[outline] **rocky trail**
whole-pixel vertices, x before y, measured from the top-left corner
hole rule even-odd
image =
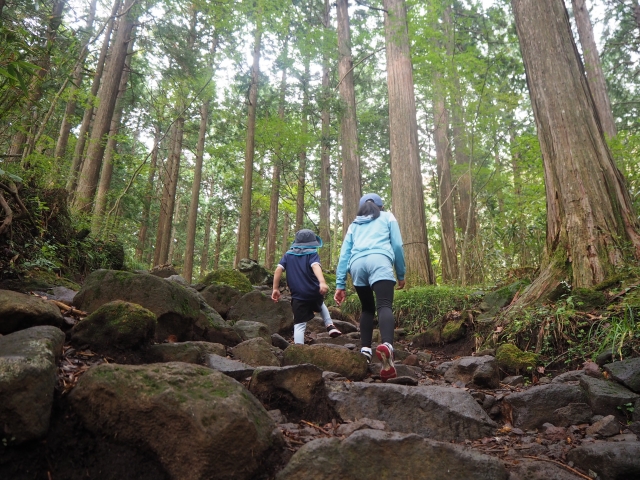
[[[398,329],[395,349],[398,377],[383,384],[379,377],[380,363],[368,364],[361,354],[358,327],[336,309],[330,311],[343,336],[330,338],[319,317],[308,323],[306,345],[292,345],[292,313],[287,300],[275,304],[261,291],[259,278],[252,278],[249,291],[218,284],[188,286],[180,276],[101,270],[89,275],[79,293],[63,289],[28,294],[0,289],[0,478],[13,479],[356,479],[586,479],[640,479],[640,358],[586,364],[582,370],[539,374],[534,385],[524,385],[525,377],[505,370],[494,350],[472,352],[473,343],[463,339],[443,347],[422,348]]]

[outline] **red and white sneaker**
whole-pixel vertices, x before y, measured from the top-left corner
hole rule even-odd
[[[385,382],[390,379],[397,377],[396,369],[394,365],[393,358],[394,358],[393,349],[391,345],[387,343],[377,345],[376,351],[376,355],[382,363],[382,367],[380,373],[381,380]]]
[[[339,336],[342,335],[341,331],[336,328],[332,323],[331,325],[330,325],[326,327],[329,334],[331,338],[334,338]]]

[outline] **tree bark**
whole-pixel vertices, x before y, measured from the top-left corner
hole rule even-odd
[[[65,155],[72,123],[76,108],[76,98],[82,82],[84,66],[88,51],[87,47],[91,38],[96,8],[97,0],[91,0],[89,7],[85,31],[82,35],[82,39],[77,64],[74,70],[72,78],[72,84],[69,94],[69,99],[67,103],[61,124],[54,154],[55,159],[61,159]]]
[[[456,282],[458,278],[458,270],[455,229],[454,221],[453,192],[450,167],[451,161],[451,152],[448,132],[449,116],[445,103],[444,87],[442,83],[442,73],[436,72],[434,80],[434,97],[433,101],[434,121],[434,140],[436,152],[438,184],[438,202],[440,217],[442,282]]]
[[[98,58],[91,88],[90,101],[89,105],[85,109],[79,131],[70,169],[65,188],[69,194],[74,194],[77,186],[77,178],[82,166],[86,142],[94,111],[94,103],[98,93],[105,65],[111,37],[117,13],[120,7],[120,0],[115,0],[104,34],[104,38]]]
[[[200,276],[202,279],[205,275],[208,267],[209,257],[209,253],[211,233],[212,212],[209,206],[207,209],[207,214],[205,218],[205,222],[203,244],[201,255]]]
[[[254,229],[253,238],[252,259],[259,263],[260,261],[260,248],[261,228],[261,224],[260,219],[262,211],[259,207],[256,212]]]
[[[223,221],[224,218],[222,208],[221,206],[219,211],[216,232],[216,239],[214,261],[213,270],[218,270],[221,251],[221,241]]]
[[[289,240],[290,220],[289,214],[285,213],[283,224],[282,237],[281,251],[281,255],[283,255],[288,251],[290,244]]]
[[[338,60],[339,92],[343,107],[343,111],[340,120],[340,131],[343,177],[343,236],[346,232],[349,224],[355,219],[360,198],[362,195],[360,161],[358,150],[357,125],[355,95],[353,76],[353,63],[351,47],[350,26],[348,12],[348,0],[337,0],[337,25],[339,62]]]
[[[161,252],[163,243],[164,225],[168,222],[169,214],[168,206],[170,191],[170,185],[172,176],[173,160],[173,153],[177,137],[177,125],[174,123],[170,130],[171,131],[169,145],[167,149],[167,160],[161,164],[161,173],[160,177],[162,181],[161,195],[156,237],[155,244],[153,266],[160,265]]]
[[[124,7],[125,14],[120,17],[111,53],[99,94],[99,103],[96,113],[89,141],[86,158],[82,167],[74,204],[75,211],[89,212],[93,203],[102,164],[106,141],[105,137],[108,133],[113,115],[121,77],[123,73],[129,44],[132,39],[132,31],[137,18],[137,13],[133,6],[137,0],[126,0]]]
[[[262,27],[260,18],[257,19],[254,40],[252,78],[249,94],[249,98],[246,142],[243,186],[238,234],[238,244],[236,256],[236,261],[245,258],[249,258],[249,254],[251,235],[251,224],[253,163],[255,150],[255,133],[256,115],[258,94],[259,66],[262,32]]]
[[[175,207],[174,212],[172,217],[171,228],[169,236],[169,240],[168,255],[167,262],[171,263],[175,265],[181,260],[180,249],[176,249],[177,243],[177,228],[181,220],[181,197],[177,196],[175,200]]]
[[[329,108],[330,94],[330,88],[328,46],[326,38],[329,34],[330,24],[330,4],[329,0],[324,0],[324,8],[323,19],[324,35],[323,42],[325,46],[323,50],[322,73],[321,139],[320,193],[319,220],[319,235],[323,240],[325,247],[320,250],[320,254],[321,264],[327,268],[331,265],[332,239],[331,236],[330,201],[330,178],[331,174],[330,165],[330,112]]]
[[[299,154],[298,177],[298,183],[296,203],[296,223],[295,230],[298,231],[303,228],[304,223],[305,205],[304,198],[305,194],[306,182],[307,147],[306,143]],[[307,56],[304,61],[304,72],[302,81],[303,95],[303,99],[301,125],[302,135],[306,138],[308,131],[308,122],[309,94],[308,90],[310,77],[310,62]]]
[[[138,236],[138,242],[136,250],[136,257],[140,263],[143,259],[143,255],[146,248],[150,209],[153,197],[155,175],[157,167],[158,153],[160,138],[160,127],[157,122],[155,126],[154,142],[154,146],[152,151],[150,165],[143,203],[143,209],[141,223]]]
[[[621,173],[616,167],[604,135],[571,32],[568,14],[562,0],[511,0],[533,108],[544,165],[547,206],[547,228],[545,256],[540,275],[521,297],[521,304],[533,302],[549,293],[563,280],[567,279],[573,287],[592,287],[614,273],[616,268],[623,265],[625,244],[631,247],[629,251],[634,258],[640,258],[640,237],[630,198]]]
[[[405,257],[407,269],[407,280],[412,283],[434,284],[435,280],[431,266],[428,246],[422,178],[419,155],[416,112],[412,67],[410,56],[405,4],[404,0],[384,0],[385,14],[385,28],[388,88],[392,198],[393,211],[399,223],[404,243]]]
[[[597,112],[604,132],[609,138],[615,137],[617,133],[603,71],[594,36],[592,25],[586,4],[586,0],[572,0],[572,6],[584,58],[584,66],[588,82],[596,107]]]

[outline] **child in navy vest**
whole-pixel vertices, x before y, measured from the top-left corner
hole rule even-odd
[[[287,271],[287,282],[291,295],[291,301],[294,318],[294,343],[303,344],[307,322],[315,317],[315,312],[320,312],[330,337],[338,337],[342,333],[334,326],[324,302],[324,296],[328,291],[328,286],[325,281],[320,264],[320,260],[317,250],[323,244],[321,238],[308,229],[302,229],[296,233],[294,242],[290,248],[283,256],[275,270],[271,298],[277,302],[280,297],[279,285],[282,271]]]

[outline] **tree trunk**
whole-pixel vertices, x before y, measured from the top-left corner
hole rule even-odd
[[[181,260],[180,253],[180,249],[176,248],[177,246],[177,228],[181,220],[181,197],[178,196],[176,199],[174,212],[172,218],[171,226],[171,230],[169,236],[169,242],[168,255],[167,262],[171,263],[175,265]]]
[[[323,24],[325,36],[323,40],[325,47],[323,51],[322,74],[321,137],[320,194],[319,217],[319,235],[323,240],[325,247],[320,250],[320,254],[321,264],[327,268],[331,265],[331,253],[332,249],[330,209],[330,178],[331,174],[330,165],[330,89],[329,66],[328,47],[326,38],[329,34],[330,24],[330,4],[329,0],[324,0],[324,5]]]
[[[306,166],[307,160],[306,143],[299,155],[298,178],[298,183],[296,203],[296,231],[302,229],[304,224],[305,204],[304,200],[306,184]],[[303,99],[301,125],[302,135],[306,138],[308,130],[309,91],[308,93],[310,77],[310,63],[308,57],[304,61],[304,73],[302,81],[303,95]]]
[[[434,109],[434,140],[436,152],[438,184],[438,200],[441,228],[441,258],[442,282],[456,282],[458,278],[458,271],[453,202],[453,193],[450,168],[451,154],[448,132],[449,120],[449,115],[445,105],[444,87],[441,73],[436,72],[434,80],[434,97],[433,101]]]
[[[410,282],[431,284],[435,282],[430,260],[427,236],[423,188],[418,146],[416,111],[412,67],[410,56],[405,4],[404,0],[384,0],[387,71],[389,103],[390,154],[391,162],[392,202],[393,211],[399,223],[404,243],[405,258],[407,269],[407,278]]]
[[[65,188],[69,194],[74,194],[77,186],[77,178],[82,166],[86,142],[94,111],[94,103],[98,93],[104,70],[112,32],[116,16],[120,6],[120,0],[115,0],[104,34],[104,38],[96,66],[96,70],[93,79],[89,100],[89,104],[85,109],[79,131],[70,169]]]
[[[252,254],[251,258],[255,260],[256,262],[260,263],[260,248],[261,228],[261,224],[260,219],[262,211],[259,207],[256,212],[255,219],[254,231],[253,236],[253,243]]]
[[[261,48],[262,26],[259,18],[257,19],[254,40],[252,78],[249,94],[249,98],[246,142],[243,186],[238,234],[238,244],[236,256],[236,261],[245,258],[249,258],[249,254],[251,233],[251,215],[253,164],[255,149],[255,131],[258,90],[260,52]]]
[[[224,218],[223,215],[222,207],[220,207],[217,223],[216,234],[215,252],[213,270],[218,270],[221,250],[221,241],[223,221]]]
[[[616,136],[616,129],[603,71],[595,40],[592,26],[588,10],[586,4],[586,0],[572,0],[572,5],[584,58],[584,65],[588,83],[595,103],[597,112],[604,132],[608,138],[612,138]]]
[[[212,213],[211,209],[208,206],[207,210],[207,214],[205,218],[203,245],[201,255],[200,276],[202,279],[205,275],[208,267],[210,242],[211,233]]]
[[[636,24],[639,30],[640,30],[640,3],[636,0],[632,0],[632,14]]]
[[[348,12],[348,0],[337,0],[337,24],[339,61],[338,65],[339,87],[339,92],[343,108],[340,120],[340,131],[343,177],[343,235],[346,234],[348,226],[355,219],[360,198],[362,196],[360,162],[358,148],[356,109],[353,75],[353,63],[351,47],[350,26]]]
[[[152,152],[147,184],[143,202],[143,209],[140,229],[138,236],[138,242],[136,250],[136,257],[140,263],[143,259],[143,254],[146,248],[147,239],[147,235],[149,224],[150,209],[153,197],[154,183],[157,165],[158,153],[160,138],[160,127],[157,122],[155,126],[154,145]]]
[[[282,239],[281,250],[281,254],[284,255],[288,251],[290,244],[289,239],[290,221],[289,214],[285,213],[283,224]]]
[[[124,108],[124,96],[126,92],[129,76],[133,52],[133,40],[129,44],[128,51],[129,53],[126,59],[124,71],[122,75],[117,96],[116,105],[111,122],[108,140],[105,151],[104,160],[92,216],[91,229],[91,234],[97,237],[101,232],[103,225],[103,218],[106,206],[108,193],[110,188],[114,166],[115,155],[118,133]]]
[[[89,8],[85,30],[82,35],[82,39],[77,64],[74,70],[72,78],[72,85],[69,93],[69,97],[62,120],[54,154],[55,159],[61,159],[65,156],[70,131],[72,127],[72,122],[76,108],[76,98],[82,82],[84,66],[88,51],[87,48],[92,35],[93,21],[94,23],[97,0],[91,0]]]
[[[86,158],[83,164],[78,184],[77,193],[73,203],[76,211],[90,212],[96,190],[105,148],[105,137],[108,133],[115,107],[120,80],[124,69],[129,43],[132,39],[132,31],[137,18],[136,9],[132,8],[137,0],[126,0],[124,7],[125,14],[120,17],[110,57],[106,66],[106,70],[98,98],[99,102],[89,140]]]
[[[200,111],[201,118],[197,146],[196,157],[196,161],[194,169],[194,177],[192,186],[191,199],[188,217],[184,267],[181,275],[186,279],[188,283],[191,283],[193,274],[193,266],[197,219],[202,171],[205,141],[209,116],[209,100],[202,102]]]
[[[624,265],[623,247],[629,243],[634,258],[640,258],[640,237],[637,223],[622,175],[615,165],[604,135],[571,32],[568,14],[562,0],[511,0],[533,108],[544,165],[547,206],[547,228],[545,256],[540,275],[520,298],[521,305],[535,301],[549,293],[563,280],[567,279],[574,288],[591,287],[613,274],[616,267]]]
[[[154,253],[153,266],[160,265],[161,251],[163,242],[164,226],[167,221],[168,223],[169,213],[168,207],[170,191],[170,186],[172,175],[172,169],[173,153],[177,137],[177,125],[174,123],[170,130],[171,132],[169,146],[167,150],[167,159],[161,166],[162,192],[161,196]]]
[[[270,196],[270,202],[269,219],[267,233],[265,257],[265,269],[272,270],[274,265],[277,239],[277,226],[279,206],[280,186],[280,178],[281,146],[279,141],[276,147],[276,154],[273,162],[272,181]],[[287,67],[283,65],[280,87],[280,95],[278,111],[279,120],[284,124],[284,113],[286,90]],[[286,56],[288,51],[288,35],[284,41],[283,56]]]

